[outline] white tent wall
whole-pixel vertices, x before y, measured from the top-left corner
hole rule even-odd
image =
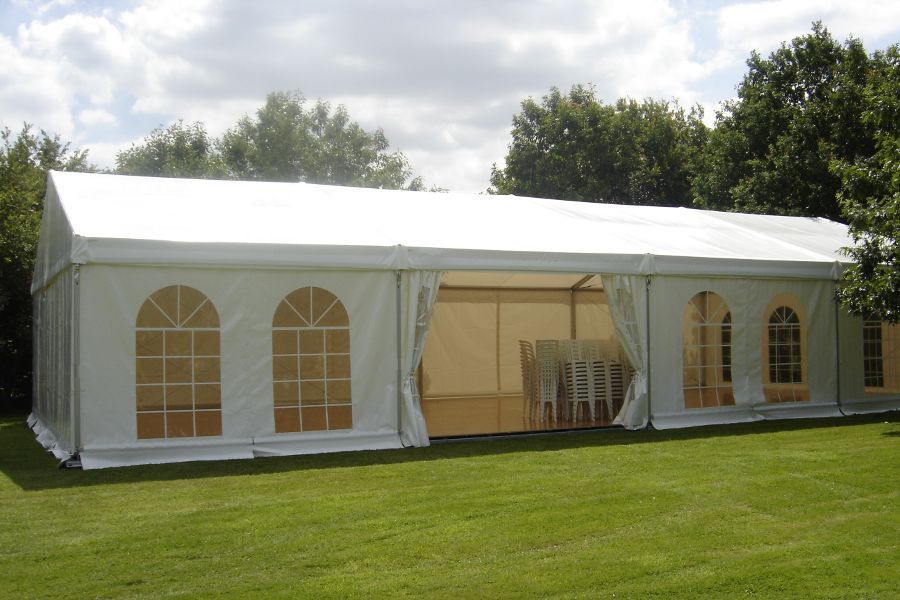
[[[75,366],[77,332],[78,328],[77,311],[78,301],[77,268],[70,259],[73,243],[73,234],[71,225],[62,207],[55,187],[49,182],[46,193],[31,288],[33,308],[33,408],[28,422],[35,432],[39,442],[59,459],[69,458],[75,451],[78,444],[77,414],[74,409],[76,398],[77,372]]]
[[[658,276],[652,278],[650,290],[650,332],[651,422],[659,429],[709,424],[748,421],[766,418],[784,418],[839,415],[836,368],[837,346],[833,282],[789,279],[746,279],[678,277]],[[694,295],[705,291],[714,292],[723,298],[730,310],[732,318],[732,377],[735,405],[710,408],[685,408],[683,389],[683,353],[682,326],[685,308]],[[766,403],[763,391],[763,341],[769,316],[765,311],[776,297],[785,293],[799,300],[805,341],[803,349],[807,371],[805,380],[810,400],[790,403]]]
[[[34,359],[33,368],[33,410],[28,423],[36,432],[39,442],[59,459],[67,458],[74,453],[78,443],[74,409],[76,378],[74,367],[76,352],[75,344],[77,323],[76,315],[77,301],[76,267],[70,266],[58,274],[33,296],[33,329]]]
[[[863,319],[849,314],[841,309],[838,316],[840,347],[840,376],[841,404],[843,412],[847,414],[861,414],[900,409],[900,394],[895,390],[889,390],[884,393],[867,392],[864,385],[863,342]],[[898,350],[893,348],[894,353]]]
[[[389,272],[139,267],[88,265],[81,269],[81,313],[80,352],[82,464],[87,468],[158,462],[392,447],[399,447],[398,429],[396,273]],[[168,439],[138,439],[136,430],[135,361],[135,321],[143,302],[156,291],[169,285],[187,285],[204,293],[219,314],[221,334],[221,388],[222,436]],[[294,290],[309,286],[325,288],[343,302],[350,320],[350,351],[353,403],[353,430],[275,434],[273,411],[273,362],[272,331],[273,315],[280,302]]]

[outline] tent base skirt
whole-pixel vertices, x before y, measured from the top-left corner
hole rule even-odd
[[[651,420],[653,427],[660,430],[699,426],[752,422],[764,419],[761,415],[757,414],[749,407],[722,407],[716,408],[696,409],[689,412],[654,414]]]
[[[700,409],[694,409],[689,412],[678,413],[654,414],[651,420],[653,427],[661,430],[686,427],[728,424],[768,420],[803,418],[816,418],[842,416],[839,406],[834,402],[824,403],[798,402],[799,403],[762,404],[751,406],[736,406]],[[887,407],[880,410],[888,410]]]
[[[876,413],[900,410],[900,397],[873,397],[860,400],[846,401],[842,404],[842,409],[845,414],[863,414]]]
[[[205,438],[153,440],[125,446],[87,446],[79,453],[84,470],[147,464],[157,464],[196,461],[246,459],[257,457],[282,456],[366,450],[395,449],[403,447],[396,432],[363,434],[348,432],[343,434],[330,432],[323,434],[310,433],[258,438],[229,439]]]
[[[56,434],[48,427],[43,422],[33,411],[28,417],[26,421],[28,425],[35,434],[37,442],[46,450],[53,454],[56,459],[60,461],[66,460],[72,456],[71,452],[64,448]]]
[[[794,403],[783,403],[761,404],[753,407],[754,411],[766,419],[819,418],[841,416],[840,408],[836,402],[798,402]]]
[[[82,468],[86,470],[147,464],[158,464],[195,461],[221,460],[253,458],[250,439],[228,440],[192,440],[176,440],[156,441],[128,446],[93,446],[86,446],[80,453]]]
[[[391,433],[353,434],[344,435],[331,433],[327,434],[307,434],[281,437],[277,436],[254,439],[252,449],[253,455],[259,457],[296,455],[367,450],[398,449],[404,447],[395,431]]]

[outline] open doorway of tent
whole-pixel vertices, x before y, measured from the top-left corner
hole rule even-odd
[[[627,370],[627,363],[616,335],[600,276],[592,274],[497,272],[447,272],[444,276],[434,307],[419,374],[423,410],[430,437],[463,436],[608,426],[621,405],[624,389],[617,391],[612,410],[605,406],[594,406],[593,416],[585,405],[577,406],[566,397],[564,363],[558,364],[560,388],[555,419],[551,406],[542,406],[544,412],[533,411],[523,392],[523,375],[520,340],[535,346],[538,340],[555,340],[562,345],[571,340],[598,342],[615,353]]]

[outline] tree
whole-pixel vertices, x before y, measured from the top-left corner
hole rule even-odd
[[[7,127],[0,130],[0,248],[0,408],[21,407],[27,406],[31,391],[31,328],[32,306],[30,289],[48,170],[94,170],[87,162],[87,153],[83,151],[70,152],[68,143],[61,142],[58,136],[50,136],[42,130],[35,135],[27,123],[15,137]]]
[[[839,300],[854,314],[895,323],[900,322],[900,245],[897,240],[900,229],[900,46],[894,44],[886,52],[874,54],[864,94],[864,109],[861,113],[862,121],[873,137],[873,152],[856,157],[854,161],[834,160],[831,171],[841,180],[839,199],[856,245],[846,251],[855,263],[843,272],[843,284],[838,291]]]
[[[872,153],[872,142],[860,120],[869,59],[860,41],[850,38],[842,45],[836,42],[824,26],[818,22],[813,24],[811,33],[784,44],[765,60],[755,51],[747,62],[749,69],[738,88],[738,99],[726,102],[699,163],[693,186],[696,206],[744,212],[827,217],[839,221],[842,213],[836,196],[841,184],[839,176],[829,169],[834,160],[852,160],[858,155]]]
[[[696,157],[705,144],[707,133],[699,108],[687,114],[679,105],[650,99],[639,102],[629,99],[619,99],[613,106],[597,101],[593,88],[575,85],[566,96],[555,88],[538,103],[530,98],[521,103],[522,111],[513,117],[512,141],[509,146],[504,168],[492,167],[490,192],[586,201],[677,206],[690,204],[690,182]]]
[[[116,172],[121,174],[172,177],[212,178],[222,178],[227,174],[224,164],[216,146],[218,141],[209,137],[204,125],[200,121],[188,126],[181,119],[165,128],[155,128],[139,145],[133,144],[129,149],[116,153]]]
[[[257,111],[255,118],[244,116],[235,127],[226,132],[221,141],[221,153],[230,178],[277,181],[302,181],[316,183],[392,188],[422,189],[422,180],[413,175],[407,159],[401,152],[389,152],[389,142],[380,128],[371,134],[350,119],[345,107],[339,105],[333,112],[329,103],[320,100],[307,109],[305,97],[298,92],[276,92],[268,95],[264,106]]]

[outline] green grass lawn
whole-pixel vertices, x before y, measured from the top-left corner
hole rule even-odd
[[[664,432],[605,431],[445,444],[420,449],[124,468],[85,472],[56,470],[54,459],[36,444],[22,417],[0,419],[0,598],[392,597],[672,597],[899,598],[900,589],[900,417],[895,413],[870,417],[760,423]]]

